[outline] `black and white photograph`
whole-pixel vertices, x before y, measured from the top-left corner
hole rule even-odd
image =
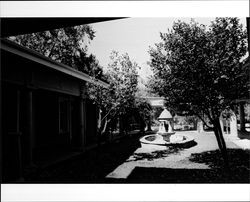
[[[250,17],[226,16],[199,17],[194,16],[142,17],[117,16],[107,17],[74,17],[1,17],[1,148],[2,184],[100,184],[104,186],[113,184],[250,184],[250,64],[249,59]]]

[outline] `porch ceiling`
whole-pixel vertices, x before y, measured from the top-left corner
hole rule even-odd
[[[5,37],[18,35],[37,32],[42,31],[51,30],[64,27],[76,26],[77,25],[88,24],[106,21],[120,19],[122,19],[122,17],[118,18],[109,17],[87,18],[77,18],[71,17],[73,18],[1,18],[1,37]]]

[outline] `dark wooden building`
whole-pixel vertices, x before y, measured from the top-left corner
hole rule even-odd
[[[84,150],[96,143],[97,127],[97,109],[86,96],[86,82],[93,82],[97,85],[107,87],[108,84],[100,80],[94,81],[86,74],[76,70],[68,66],[54,61],[36,52],[5,39],[1,39],[1,78],[2,116],[2,137],[3,177],[3,181],[7,182],[16,180],[22,176],[23,169],[30,166],[36,166],[50,159],[57,158]]]

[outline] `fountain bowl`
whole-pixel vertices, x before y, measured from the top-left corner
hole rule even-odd
[[[140,139],[141,147],[144,148],[151,148],[158,149],[160,150],[165,149],[169,146],[173,146],[184,147],[188,145],[194,141],[194,138],[189,136],[171,133],[166,133],[164,134],[153,134],[144,136],[141,138]]]

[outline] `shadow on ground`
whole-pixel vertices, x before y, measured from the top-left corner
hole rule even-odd
[[[250,150],[234,149],[227,149],[229,164],[228,173],[234,175],[235,180],[236,179],[242,180],[247,179],[249,183],[250,179]],[[210,167],[211,169],[220,170],[225,173],[224,164],[225,166],[224,161],[221,154],[219,150],[214,150],[212,151],[204,152],[200,153],[192,154],[189,160],[193,162],[200,163],[204,163]]]
[[[85,153],[70,160],[65,161],[49,167],[37,169],[33,172],[27,173],[25,177],[25,182],[44,183],[102,183],[106,182],[105,177],[117,167],[121,164],[126,161],[127,158],[133,154],[136,149],[140,146],[138,136],[131,137],[127,137],[117,142],[112,143],[105,145],[100,146],[98,149],[94,149],[86,152]]]
[[[128,159],[126,162],[134,161],[138,161],[145,160],[152,161],[156,159],[163,158],[164,158],[170,155],[171,154],[177,154],[182,150],[184,149],[180,148],[170,147],[169,149],[161,151],[156,151],[149,153],[134,153],[132,157],[133,158]]]
[[[228,149],[229,157],[229,170],[225,170],[222,158],[218,150],[192,154],[186,162],[187,164],[193,162],[206,164],[212,169],[194,169],[162,168],[136,167],[128,177],[127,179],[106,179],[105,177],[128,159],[140,145],[139,144],[139,137],[132,136],[134,137],[127,138],[118,142],[102,146],[98,149],[89,151],[75,158],[53,166],[39,169],[32,173],[28,173],[25,177],[26,182],[41,183],[249,183],[250,154],[250,150],[232,149]],[[149,160],[152,158],[161,158],[171,153],[160,152],[154,154],[151,156],[145,156],[141,157]],[[169,151],[174,153],[181,151],[180,147]]]
[[[249,174],[242,175],[242,173],[239,173],[238,176],[235,176],[234,173],[223,172],[222,170],[196,169],[179,169],[157,168],[150,168],[136,167],[132,172],[128,178],[127,181],[131,183],[249,183]]]
[[[241,139],[245,139],[250,140],[250,132],[246,131],[238,131],[238,137]]]
[[[249,183],[250,181],[250,157],[250,150],[232,149],[228,149],[229,163],[229,169],[225,169],[224,165],[223,160],[219,151],[220,150],[216,150],[207,152],[192,154],[189,160],[193,162],[200,163],[204,163],[208,165],[211,169],[182,169],[158,168],[154,168],[136,167],[132,172],[127,179],[127,182],[134,183]]]
[[[202,153],[192,154],[189,160],[196,163],[204,163],[208,165],[211,169],[181,169],[177,168],[173,169],[167,168],[143,167],[136,167],[129,176],[126,181],[130,183],[249,183],[250,181],[250,150],[232,149],[228,149],[229,161],[229,169],[225,169],[224,165],[223,160],[219,151],[217,150]]]
[[[136,161],[145,160],[152,161],[156,159],[163,158],[164,158],[170,155],[175,154],[179,154],[182,150],[190,148],[197,145],[197,142],[193,141],[192,141],[187,144],[183,145],[168,146],[166,150],[155,151],[148,153],[134,153],[132,157],[133,158],[128,159],[127,162],[132,161]]]
[[[222,183],[226,183],[225,177],[218,177],[218,172],[214,170],[204,169],[180,169],[174,168],[176,169],[164,168],[152,168],[140,167],[136,167],[132,172],[128,178],[127,181],[133,183]]]

